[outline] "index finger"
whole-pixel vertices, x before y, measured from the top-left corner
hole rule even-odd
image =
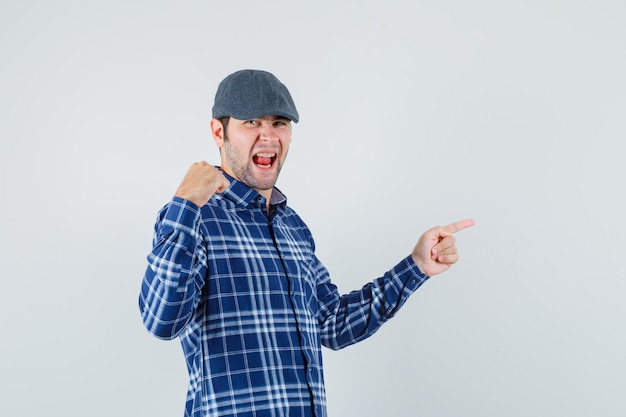
[[[470,227],[474,225],[475,221],[472,219],[467,219],[455,222],[443,227],[443,230],[450,233],[455,233],[462,230]]]

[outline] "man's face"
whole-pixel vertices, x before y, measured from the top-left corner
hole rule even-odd
[[[271,191],[277,180],[279,173],[286,158],[291,139],[291,123],[288,119],[277,116],[267,116],[248,120],[239,120],[231,117],[226,130],[227,134],[220,139],[216,135],[216,142],[221,148],[222,161],[221,168],[230,175],[265,195],[269,198]]]

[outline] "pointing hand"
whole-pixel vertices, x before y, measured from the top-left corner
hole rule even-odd
[[[471,219],[467,219],[452,223],[446,226],[440,226],[430,229],[421,236],[411,255],[413,259],[422,272],[430,276],[438,274],[445,271],[458,261],[459,257],[457,251],[456,240],[453,234],[459,231],[472,226],[476,223]]]

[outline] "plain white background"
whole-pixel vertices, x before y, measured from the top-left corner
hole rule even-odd
[[[179,342],[161,342],[144,331],[136,303],[157,211],[170,198],[192,161],[219,162],[208,124],[215,87],[224,76],[240,68],[255,68],[273,71],[289,88],[302,115],[279,186],[315,233],[319,254],[342,291],[347,292],[382,274],[409,253],[420,234],[431,227],[472,216],[477,226],[457,234],[462,259],[452,270],[427,282],[397,315],[370,340],[338,352],[324,351],[330,416],[427,416],[431,417],[626,416],[626,291],[623,144],[626,134],[626,3],[620,0],[407,1],[319,1],[304,3],[281,1],[5,1],[0,2],[1,274],[0,415],[10,416],[183,416],[187,377]]]

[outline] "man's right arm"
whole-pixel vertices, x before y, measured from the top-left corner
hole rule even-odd
[[[139,299],[139,305],[144,325],[156,337],[169,340],[178,336],[192,319],[202,291],[206,269],[206,255],[204,246],[197,243],[201,241],[197,226],[200,220],[199,207],[192,202],[175,196],[170,203],[162,209],[156,223],[152,251],[147,257],[148,263],[142,283]]]

